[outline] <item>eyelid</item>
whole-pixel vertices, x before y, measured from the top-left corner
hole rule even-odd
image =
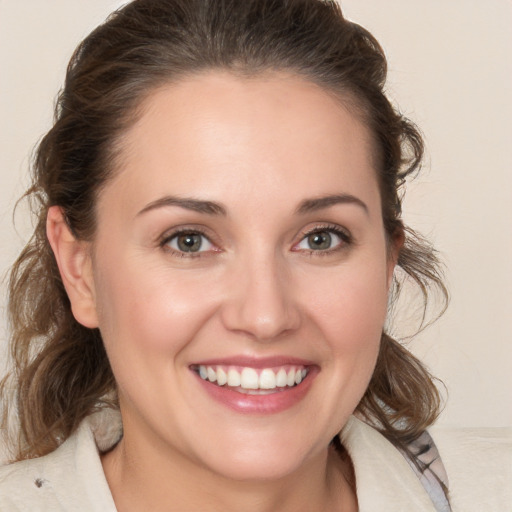
[[[165,246],[168,247],[174,251],[185,254],[198,254],[208,252],[212,250],[213,246],[212,242],[204,235],[200,233],[192,232],[186,232],[182,234],[179,233],[169,238]],[[185,235],[187,237],[191,236],[200,238],[200,244],[198,250],[183,250],[179,248],[179,243],[181,235]]]
[[[201,225],[182,225],[170,229],[164,232],[158,239],[158,246],[167,251],[181,257],[202,257],[207,256],[211,253],[215,253],[222,252],[221,245],[215,238],[219,238],[207,228]],[[337,224],[329,223],[316,223],[315,225],[303,228],[297,236],[298,240],[292,245],[292,251],[297,252],[307,252],[313,254],[327,254],[341,250],[355,243],[352,235],[348,229]],[[196,234],[205,237],[213,247],[205,250],[194,252],[186,252],[177,250],[169,246],[169,242],[181,234]],[[340,238],[342,242],[334,247],[323,250],[313,250],[301,249],[297,246],[307,237],[318,232],[329,232],[333,233]]]
[[[169,229],[160,236],[158,240],[158,246],[169,253],[174,254],[180,257],[194,257],[205,256],[213,252],[220,252],[219,244],[214,241],[215,236],[208,229],[203,226],[193,225],[186,225]],[[195,252],[186,252],[178,250],[169,246],[170,241],[182,234],[195,234],[204,237],[214,247],[209,249]]]
[[[354,244],[354,240],[352,235],[349,230],[339,225],[330,223],[318,223],[311,227],[307,227],[301,230],[298,236],[298,241],[293,244],[292,250],[298,252],[306,252],[312,254],[328,254],[347,247]],[[342,243],[332,248],[323,250],[303,249],[299,249],[298,246],[305,238],[313,234],[321,232],[329,232],[333,233],[341,239]]]

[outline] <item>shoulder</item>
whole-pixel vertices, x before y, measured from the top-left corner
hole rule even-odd
[[[446,483],[451,507],[439,500],[439,492],[432,492],[433,479],[425,480],[411,465],[400,451],[372,427],[355,418],[351,418],[341,435],[342,444],[346,447],[353,462],[358,490],[358,498],[361,511],[383,511],[412,510],[416,511],[449,510],[456,512],[493,512],[511,510],[512,498],[512,428],[455,428],[433,427],[419,441],[418,446],[411,447],[413,452],[421,455],[420,460],[428,470],[432,469],[438,479]]]
[[[508,509],[512,503],[512,427],[496,428],[458,428],[434,427],[431,432],[439,451],[448,475],[448,484],[450,496],[454,511],[465,511],[491,512]]]
[[[59,512],[99,510],[115,512],[115,506],[103,472],[97,444],[95,428],[87,419],[71,437],[56,450],[45,456],[0,467],[0,512]]]
[[[352,416],[341,433],[341,442],[348,452],[354,468],[360,512],[372,512],[377,510],[381,512],[413,511],[418,512],[433,512],[444,509],[436,507],[431,495],[406,457],[380,433],[373,427]]]
[[[55,491],[53,482],[48,481],[48,473],[52,473],[51,466],[60,466],[66,468],[67,464],[65,455],[56,451],[50,455],[34,459],[18,462],[0,467],[0,512],[43,511],[51,510],[58,511],[64,510],[59,504],[58,495]]]

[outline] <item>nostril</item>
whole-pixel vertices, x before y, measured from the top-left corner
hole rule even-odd
[[[271,261],[263,268],[263,257],[259,259],[257,268],[249,262],[244,269],[244,273],[234,272],[239,278],[238,282],[231,281],[230,292],[221,309],[224,326],[231,331],[236,331],[262,342],[270,341],[296,330],[300,322],[300,316],[293,291],[290,287],[290,283],[280,279],[277,270],[273,270],[273,265]]]

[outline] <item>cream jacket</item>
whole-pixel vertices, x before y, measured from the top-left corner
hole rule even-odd
[[[115,505],[102,469],[99,452],[108,449],[120,436],[120,424],[118,418],[99,413],[88,418],[64,444],[47,456],[0,467],[0,512],[116,512]],[[497,429],[447,430],[433,429],[433,435],[448,474],[451,505],[453,512],[512,512],[512,429]],[[436,508],[420,479],[402,454],[378,432],[352,416],[341,434],[342,442],[350,454],[355,469],[359,507],[360,512],[436,512]]]

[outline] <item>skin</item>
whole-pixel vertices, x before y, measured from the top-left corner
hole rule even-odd
[[[275,510],[357,510],[355,494],[350,484],[350,461],[344,461],[328,446],[362,398],[375,365],[399,241],[388,241],[383,227],[379,190],[372,161],[371,139],[365,126],[338,99],[316,85],[290,74],[278,73],[247,79],[218,71],[191,77],[153,92],[144,103],[141,116],[124,136],[120,169],[100,194],[97,205],[98,228],[92,244],[74,240],[56,206],[49,211],[48,232],[77,320],[87,326],[100,328],[118,386],[125,437],[102,461],[118,510],[196,510],[261,512]],[[190,366],[197,361],[234,356],[294,356],[313,362],[318,371],[306,396],[292,407],[275,414],[243,414],[218,403],[205,393]],[[181,206],[154,204],[166,196],[215,202],[223,208],[224,214],[199,212]],[[193,254],[180,252],[172,231],[178,228],[204,232],[202,251]],[[305,201],[335,195],[349,195],[355,199],[298,211]],[[311,230],[332,235],[329,249],[312,249],[307,239]]]

